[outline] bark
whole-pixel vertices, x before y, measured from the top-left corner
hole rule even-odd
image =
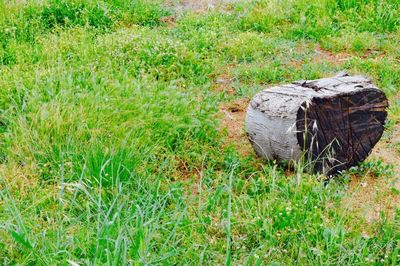
[[[246,128],[250,142],[258,155],[279,162],[294,160],[306,159],[314,172],[322,172],[328,176],[349,168],[366,159],[369,154],[382,135],[387,114],[388,101],[384,93],[372,84],[368,78],[361,76],[350,76],[345,73],[341,73],[334,77],[316,80],[304,81],[297,81],[291,84],[278,86],[267,89],[254,96],[247,110]]]

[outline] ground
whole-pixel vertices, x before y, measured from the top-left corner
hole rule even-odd
[[[309,264],[336,265],[396,265],[400,263],[400,77],[398,40],[400,36],[400,4],[395,1],[248,1],[216,0],[192,1],[43,0],[39,1],[4,1],[0,3],[0,261],[4,264],[32,265],[141,264],[184,265],[190,264],[263,265]],[[270,86],[305,79],[313,79],[331,76],[342,70],[367,76],[386,93],[390,103],[385,133],[366,161],[327,182],[322,175],[304,173],[300,164],[290,169],[256,157],[247,139],[243,123],[248,102],[255,93]]]

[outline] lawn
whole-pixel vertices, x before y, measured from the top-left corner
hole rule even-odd
[[[398,265],[400,261],[400,63],[400,0],[227,1],[75,0],[70,1],[50,0],[24,1],[6,0],[0,2],[0,262],[5,265],[222,265]],[[388,96],[390,104],[387,128],[383,137],[367,161],[327,182],[322,175],[303,173],[301,164],[293,170],[257,158],[246,138],[243,123],[247,104],[254,94],[270,85],[331,76],[342,70],[370,77]]]

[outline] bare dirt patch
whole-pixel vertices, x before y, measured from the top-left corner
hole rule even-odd
[[[194,195],[198,195],[200,190],[201,190],[201,181],[203,174],[203,164],[199,167],[189,167],[189,165],[183,160],[179,160],[179,162],[176,170],[177,170],[176,176],[178,181],[183,182],[183,184],[187,189],[184,190],[191,193],[188,194]]]
[[[349,211],[354,212],[365,219],[365,221],[369,224],[379,220],[382,213],[386,217],[393,218],[396,208],[400,208],[400,197],[393,189],[393,179],[382,177],[376,177],[372,174],[361,177],[357,176],[353,176],[350,183],[348,194],[344,199],[343,202],[345,206]]]
[[[371,58],[375,60],[379,60],[383,58],[386,54],[377,50],[370,49],[366,50],[364,54],[360,55],[355,55],[349,52],[344,52],[334,53],[328,50],[324,49],[318,44],[315,50],[313,51],[316,53],[316,57],[314,58],[315,62],[322,62],[327,61],[334,65],[339,65],[351,59],[356,56],[358,56],[364,59],[369,58]]]
[[[213,90],[220,93],[224,92],[225,93],[229,95],[234,95],[236,94],[236,90],[234,86],[231,84],[237,79],[229,77],[229,75],[225,74],[223,74],[216,79],[213,84]]]
[[[237,78],[236,77],[231,75],[231,70],[235,68],[237,66],[234,64],[228,64],[222,69],[220,69],[218,73],[216,73],[215,78],[214,78],[212,87],[213,91],[220,93],[225,93],[229,95],[234,95],[236,94],[236,90],[234,86],[234,82],[237,82]]]
[[[232,144],[242,155],[247,156],[252,154],[252,149],[244,129],[244,126],[246,114],[246,110],[250,100],[247,98],[245,98],[222,104],[220,107],[220,111],[222,118],[221,125],[221,129],[227,131],[227,141],[230,141],[225,144]]]
[[[164,23],[170,27],[175,27],[176,23],[176,17],[173,15],[169,16],[168,16],[160,18],[160,22]]]
[[[367,49],[363,55],[362,54],[362,58],[366,59],[367,58],[373,58],[375,60],[379,60],[385,57],[386,55],[386,53],[378,50],[371,49]]]
[[[315,50],[315,52],[317,55],[314,60],[317,62],[320,62],[327,61],[333,64],[334,65],[339,65],[346,61],[351,59],[352,57],[352,55],[348,53],[343,52],[337,53],[333,53],[330,51],[324,49],[318,44]]]

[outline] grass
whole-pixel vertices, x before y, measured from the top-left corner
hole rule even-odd
[[[350,196],[349,179],[369,175],[386,181],[397,176],[385,162],[372,160],[324,185],[319,176],[298,172],[285,173],[285,169],[242,152],[224,130],[219,130],[221,123],[220,105],[252,96],[265,85],[329,76],[342,69],[370,76],[395,104],[389,111],[389,132],[399,123],[400,113],[397,102],[400,83],[399,52],[398,48],[400,8],[399,1],[253,1],[230,4],[223,10],[205,10],[201,12],[183,12],[162,2],[148,1],[90,0],[56,1],[43,0],[26,3],[22,1],[7,1],[0,3],[0,260],[3,264],[38,265],[78,264],[141,265],[209,264],[252,265],[320,264],[327,265],[372,264],[397,265],[400,261],[400,211],[380,212],[379,219],[370,222],[356,210],[346,207],[342,200]],[[235,94],[214,89],[215,82],[222,76],[234,79]],[[343,53],[347,60],[337,61],[314,52],[318,46],[327,53]],[[175,19],[171,25],[160,18],[173,15]]]

